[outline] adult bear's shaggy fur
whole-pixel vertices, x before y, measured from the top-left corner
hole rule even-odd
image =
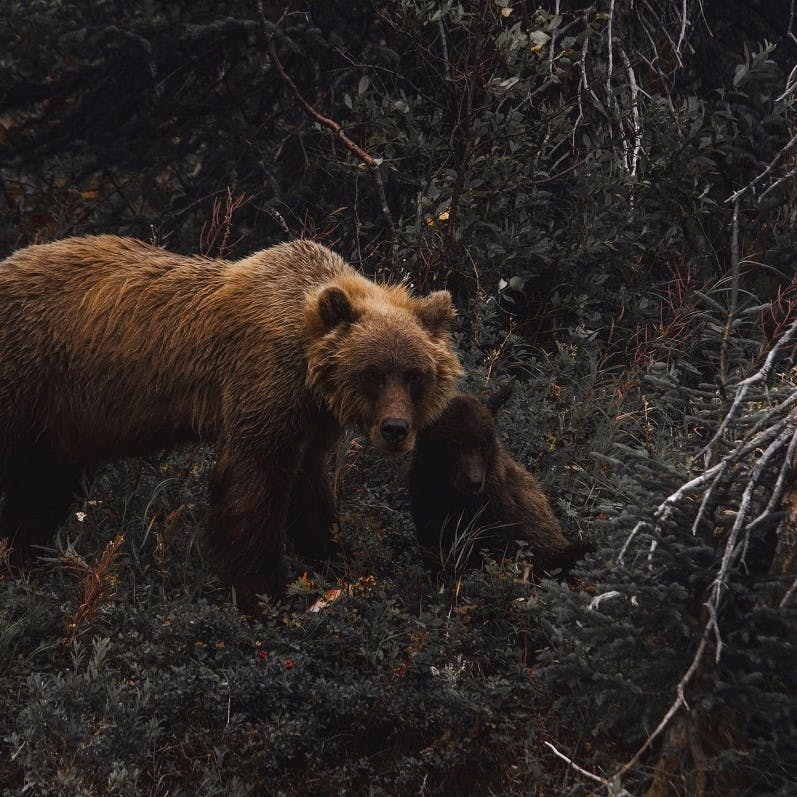
[[[18,555],[45,541],[63,518],[77,486],[80,467],[105,458],[142,453],[192,439],[218,443],[218,459],[213,474],[209,542],[219,564],[247,606],[258,591],[279,592],[283,585],[282,556],[287,532],[301,553],[326,554],[335,509],[325,471],[327,453],[344,426],[359,427],[378,447],[397,452],[411,448],[417,432],[436,418],[449,398],[461,368],[450,346],[448,328],[453,312],[448,292],[436,292],[423,299],[413,298],[403,286],[380,286],[360,275],[329,249],[306,240],[279,245],[236,262],[178,255],[139,241],[109,235],[68,239],[20,250],[0,264],[0,485],[5,493],[0,535],[12,538]]]

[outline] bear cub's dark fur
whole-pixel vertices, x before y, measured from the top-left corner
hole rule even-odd
[[[479,551],[485,549],[499,557],[513,549],[518,541],[526,542],[533,555],[536,573],[569,567],[587,549],[566,539],[548,500],[534,476],[512,459],[497,436],[494,420],[495,413],[508,397],[511,387],[499,391],[484,402],[469,394],[456,393],[438,420],[418,434],[409,474],[410,503],[418,539],[428,565],[434,571],[473,563]]]

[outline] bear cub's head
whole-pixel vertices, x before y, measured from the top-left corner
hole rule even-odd
[[[471,395],[456,393],[436,422],[421,434],[417,442],[417,455],[423,459],[426,467],[445,481],[449,488],[466,502],[481,495],[485,488],[488,476],[493,469],[498,448],[498,440],[494,419],[496,411],[507,399],[511,390],[511,386],[501,389],[484,402]]]
[[[423,432],[418,438],[417,451],[428,467],[445,479],[448,487],[464,499],[475,498],[482,493],[495,459],[497,440],[493,417],[485,405],[471,396],[459,394],[452,399],[435,424]]]
[[[376,447],[389,452],[409,451],[414,447],[417,433],[437,418],[453,393],[454,383],[463,371],[451,347],[449,325],[455,314],[448,291],[437,291],[424,298],[414,298],[402,285],[382,286],[362,279],[340,278],[309,297],[305,307],[305,350],[308,364],[307,381],[318,401],[332,411],[342,425],[358,428]]]

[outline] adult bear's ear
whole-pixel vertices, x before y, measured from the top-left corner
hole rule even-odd
[[[417,300],[416,314],[422,326],[435,336],[448,331],[451,320],[455,317],[456,313],[452,304],[452,299],[449,291],[434,291],[425,298]]]
[[[327,331],[332,329],[341,324],[351,324],[355,319],[355,311],[348,295],[342,288],[334,285],[325,288],[318,294],[316,307],[318,315]]]

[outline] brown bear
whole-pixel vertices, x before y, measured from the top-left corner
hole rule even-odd
[[[257,592],[279,593],[284,583],[282,557],[287,535],[301,554],[325,556],[335,512],[326,472],[327,455],[343,427],[357,427],[379,448],[395,453],[412,449],[417,434],[442,411],[462,370],[450,344],[449,323],[454,313],[449,292],[439,291],[414,299],[404,285],[378,285],[358,273],[327,247],[305,240],[278,245],[237,261],[180,256],[137,240],[105,235],[74,238],[21,249],[0,264],[0,486],[5,492],[0,534],[12,539],[18,556],[45,541],[65,515],[78,484],[80,468],[110,457],[138,454],[192,440],[216,442],[219,453],[211,479],[210,547],[243,607],[250,608]]]
[[[526,542],[533,555],[536,573],[568,566],[583,554],[585,548],[566,539],[547,499],[534,476],[513,460],[497,437],[494,419],[495,412],[509,395],[505,388],[483,402],[472,395],[456,393],[438,420],[420,432],[413,452],[409,475],[410,504],[418,538],[425,560],[434,572],[446,568],[456,570],[473,563],[478,552],[484,548],[500,557],[518,541]]]

